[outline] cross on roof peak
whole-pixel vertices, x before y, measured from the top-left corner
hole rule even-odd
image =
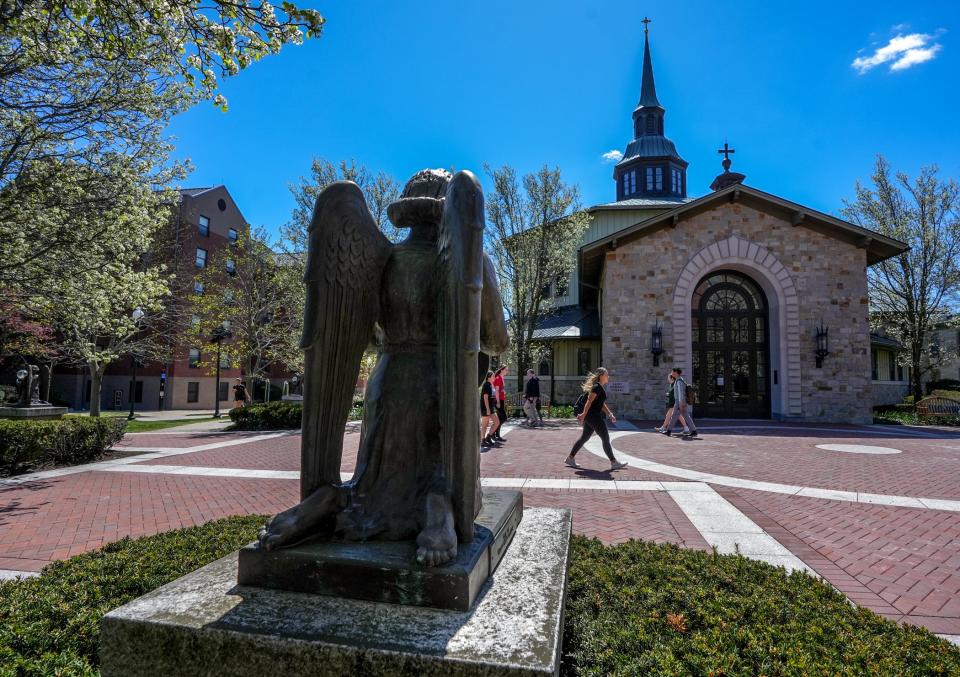
[[[647,17],[643,17],[645,18],[640,21],[644,24],[644,28],[645,36],[648,35],[649,29],[649,23],[653,22]]]
[[[725,160],[729,160],[729,154],[735,153],[736,151],[730,148],[726,141],[723,148],[718,150],[717,153],[725,155]]]

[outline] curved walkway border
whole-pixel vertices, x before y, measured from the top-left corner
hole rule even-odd
[[[953,500],[881,494],[826,489],[752,480],[708,473],[663,464],[633,456],[618,450],[618,458],[635,467],[657,473],[705,483],[774,493],[848,502],[960,512],[960,500]],[[591,453],[605,458],[599,439],[592,439],[585,446]],[[626,435],[639,434],[633,431],[611,431],[611,442]]]

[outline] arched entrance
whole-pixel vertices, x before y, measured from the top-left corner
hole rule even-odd
[[[696,409],[700,416],[730,418],[770,418],[770,401],[769,312],[766,298],[760,286],[744,274],[731,270],[718,270],[701,279],[694,291],[691,302],[691,328],[693,367],[693,381],[699,394]]]

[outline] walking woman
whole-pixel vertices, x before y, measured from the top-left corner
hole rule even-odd
[[[508,373],[508,366],[502,365],[496,370],[493,381],[493,385],[495,393],[495,401],[494,403],[498,420],[497,426],[491,434],[491,439],[495,441],[501,442],[505,441],[499,433],[499,429],[507,421],[506,402],[505,379]]]
[[[627,467],[627,463],[616,461],[610,441],[609,433],[603,416],[605,412],[612,423],[616,423],[616,418],[606,403],[607,396],[605,386],[609,380],[608,370],[600,366],[595,373],[591,373],[582,385],[583,392],[589,394],[583,412],[577,418],[583,425],[583,431],[565,461],[566,465],[575,468],[580,468],[575,459],[577,453],[594,433],[600,437],[604,451],[611,464],[610,469],[617,470]]]
[[[494,374],[492,371],[488,371],[481,389],[480,402],[481,428],[481,446],[489,447],[494,446],[496,442],[493,438],[493,436],[499,428],[500,423],[496,413],[496,407],[493,384]]]

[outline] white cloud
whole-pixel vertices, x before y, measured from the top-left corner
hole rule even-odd
[[[878,66],[892,61],[890,71],[896,71],[903,70],[912,66],[932,59],[941,50],[941,45],[937,43],[930,44],[935,36],[921,33],[914,33],[906,35],[898,34],[885,45],[876,49],[872,55],[865,57],[857,57],[850,65],[862,75]]]
[[[607,162],[619,162],[623,158],[623,154],[618,150],[614,149],[606,152],[602,154],[602,158]]]
[[[935,44],[928,48],[917,48],[908,50],[896,61],[891,65],[890,70],[895,71],[903,70],[910,67],[933,59],[942,47],[940,44]]]

